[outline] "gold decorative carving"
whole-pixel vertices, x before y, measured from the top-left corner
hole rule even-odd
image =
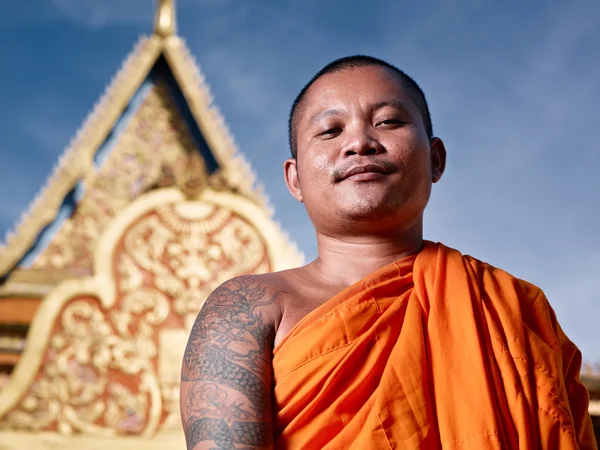
[[[209,182],[206,167],[204,161],[198,151],[192,151],[187,154],[187,162],[182,170],[179,171],[180,176],[176,178],[178,182],[178,186],[188,199],[194,199],[200,195],[204,188],[206,188]]]
[[[161,332],[159,340],[160,356],[158,370],[159,378],[161,381],[161,388],[164,410],[167,411],[167,416],[161,428],[170,430],[175,429],[180,430],[181,424],[179,403],[180,373],[185,349],[189,335],[189,329],[185,326],[184,329],[172,329]]]
[[[164,82],[158,82],[149,92],[97,174],[90,174],[84,184],[85,194],[73,216],[67,220],[48,247],[33,263],[32,268],[37,270],[46,269],[69,271],[79,276],[91,274],[92,258],[92,249],[102,232],[113,217],[140,195],[157,186],[166,187],[176,182],[188,197],[195,197],[207,186],[208,180],[203,161],[195,147],[195,143],[177,109]]]
[[[20,337],[14,336],[0,336],[0,351],[5,351],[18,352],[22,351],[25,345],[24,339]]]
[[[51,431],[66,435],[82,433],[97,436],[152,436],[160,430],[179,428],[178,383],[180,363],[191,323],[209,292],[227,278],[242,274],[284,269],[298,263],[266,213],[257,205],[234,194],[206,189],[197,200],[189,201],[178,188],[155,190],[139,198],[116,216],[96,246],[93,277],[62,283],[46,298],[32,324],[27,347],[8,384],[0,393],[0,441],[4,430]]]
[[[88,449],[93,450],[107,449],[114,450],[147,450],[186,449],[186,444],[182,430],[162,430],[152,437],[128,436],[119,438],[90,435],[63,435],[52,432],[30,433],[24,432],[6,431],[0,433],[0,450],[47,450],[51,449],[72,450]]]
[[[80,180],[84,182],[87,193],[95,182],[102,184],[94,170],[93,159],[97,150],[106,138],[138,87],[161,55],[165,58],[212,153],[221,169],[211,177],[209,185],[215,189],[232,191],[250,199],[270,213],[270,206],[260,187],[255,187],[255,177],[248,163],[238,151],[229,131],[213,101],[203,76],[183,41],[176,35],[163,36],[155,34],[147,38],[142,38],[125,62],[99,103],[90,114],[84,125],[59,161],[48,182],[20,220],[14,231],[7,234],[4,245],[0,246],[0,276],[7,274],[31,247],[40,231],[53,220],[64,197]],[[90,275],[89,248],[74,248],[71,255],[68,247],[57,251],[48,249],[45,256],[36,262],[37,266],[50,267],[71,267],[67,261],[80,263],[76,276]],[[90,212],[76,221],[73,219],[60,230],[63,236],[69,235],[68,227],[79,228],[83,226],[85,230],[76,232],[98,237],[105,223],[95,215],[97,211]],[[160,166],[159,186],[173,184],[174,177],[167,166]],[[115,187],[119,195],[116,204],[109,203],[109,210],[123,207],[128,195],[127,189]],[[153,155],[171,152],[166,146],[161,146]],[[129,144],[145,137],[142,133],[130,138]],[[197,187],[186,193],[191,198],[198,195]],[[129,201],[132,201],[131,188],[135,191],[137,184],[129,185]],[[201,180],[192,180],[191,187],[202,185]],[[292,247],[298,260],[302,258],[297,249]],[[289,240],[277,226],[276,233]],[[122,138],[117,145],[125,145]],[[152,134],[152,127],[145,132]]]
[[[181,208],[171,205],[158,209],[155,215],[151,216],[135,225],[125,240],[125,247],[137,265],[153,275],[158,289],[174,298],[174,310],[181,315],[197,312],[208,295],[218,284],[240,273],[250,273],[269,270],[262,238],[257,231],[241,218],[224,209],[212,206],[212,213],[200,221],[196,221],[182,218],[178,213]],[[147,241],[146,245],[139,244]]]
[[[154,33],[163,37],[169,36],[174,34],[176,29],[175,16],[175,9],[174,0],[158,0],[158,6],[156,14]]]
[[[87,176],[93,167],[93,156],[112,128],[115,122],[163,50],[163,40],[156,35],[149,38],[142,38],[124,62],[120,71],[105,91],[102,97],[61,157],[48,180],[12,231],[7,233],[4,245],[0,246],[0,276],[6,274],[23,256],[33,244],[39,232],[54,219],[63,199],[79,180]]]
[[[184,445],[178,417],[178,363],[193,320],[207,292],[223,279],[249,271],[281,270],[303,263],[301,255],[271,218],[272,212],[250,168],[238,151],[196,64],[182,40],[175,35],[174,0],[159,0],[155,33],[150,38],[142,37],[59,161],[47,183],[0,247],[0,276],[11,274],[0,290],[0,295],[46,295],[31,325],[26,348],[9,380],[0,379],[0,449],[83,448],[130,448],[135,444],[147,450]],[[164,56],[220,169],[207,179],[204,161],[199,157],[162,83],[155,85],[100,168],[94,168],[94,156],[160,56]],[[43,229],[54,220],[63,199],[80,181],[84,188],[84,199],[31,270],[13,270]],[[148,255],[158,255],[159,264],[148,263]],[[162,126],[161,145],[157,145],[157,125]]]
[[[45,356],[45,360],[40,375],[22,400],[20,407],[10,413],[0,424],[2,428],[33,431],[55,430],[63,434],[70,434],[75,431],[103,435],[126,434],[147,434],[152,431],[148,405],[159,396],[158,382],[153,374],[149,356],[157,353],[149,338],[152,333],[151,325],[161,316],[160,309],[166,305],[149,301],[134,306],[133,310],[139,313],[149,311],[136,322],[139,334],[134,337],[128,327],[122,327],[123,322],[110,322],[96,302],[81,297],[69,302],[59,316],[59,331],[52,335]],[[129,386],[122,385],[117,381],[120,376],[129,376]],[[126,314],[127,308],[132,302],[124,303],[122,314]]]
[[[59,162],[50,179],[0,249],[0,275],[6,275],[28,251],[41,230],[53,220],[64,197],[80,181],[84,188],[84,199],[31,270],[12,272],[0,295],[31,292],[47,295],[31,325],[26,349],[7,385],[0,392],[0,448],[8,441],[11,448],[81,447],[76,434],[86,434],[85,442],[101,443],[105,437],[130,434],[149,436],[178,424],[177,387],[172,366],[182,355],[166,352],[173,346],[180,347],[207,292],[224,278],[248,271],[278,270],[299,264],[303,258],[270,219],[267,201],[254,185],[254,175],[238,151],[212,100],[199,70],[181,39],[172,35],[175,26],[173,1],[160,1],[154,35],[139,42]],[[174,108],[160,83],[154,87],[99,171],[94,168],[94,156],[145,77],[161,55],[166,59],[221,170],[207,179],[204,163],[192,146],[180,119],[172,120]],[[172,145],[150,146],[156,123],[173,123],[179,138]],[[156,441],[144,441],[145,449],[154,448],[154,442],[182,442],[181,434],[158,433]],[[160,265],[148,264],[147,255],[159,255]],[[10,429],[43,431],[34,437]],[[140,126],[147,110],[153,127]],[[141,441],[110,440],[112,447]],[[149,233],[144,240],[132,236],[143,229]],[[80,278],[55,284],[73,275]]]

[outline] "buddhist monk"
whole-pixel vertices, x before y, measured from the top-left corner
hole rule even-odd
[[[282,272],[239,277],[221,284],[205,302],[192,329],[182,365],[181,410],[188,449],[561,449],[596,449],[588,407],[589,395],[579,379],[581,353],[564,333],[549,302],[540,288],[449,247],[423,239],[423,216],[433,185],[441,179],[447,162],[444,141],[434,136],[425,95],[413,79],[397,68],[373,57],[357,56],[336,60],[321,70],[298,95],[289,118],[290,157],[283,168],[290,194],[304,205],[316,232],[319,257],[305,266]]]

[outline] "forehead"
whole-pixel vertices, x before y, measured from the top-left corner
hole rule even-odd
[[[315,81],[306,92],[298,116],[298,123],[308,120],[312,114],[330,108],[347,109],[358,103],[364,106],[394,99],[410,105],[414,104],[399,74],[386,67],[380,66],[362,66],[342,70],[324,75]]]

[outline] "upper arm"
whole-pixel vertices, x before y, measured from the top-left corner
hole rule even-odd
[[[537,292],[536,299],[538,308],[541,308],[544,314],[539,315],[548,317],[553,331],[558,352],[557,357],[557,364],[560,368],[560,375],[564,384],[565,394],[573,424],[573,429],[579,448],[587,450],[597,448],[589,411],[589,394],[587,389],[583,384],[580,378],[580,374],[582,363],[582,354],[575,344],[567,337],[559,323],[555,312],[543,292],[536,288]]]
[[[563,360],[563,373],[565,385],[574,425],[574,429],[578,443],[582,450],[597,449],[593,428],[589,411],[589,395],[588,391],[580,379],[580,374],[582,362],[582,356],[580,351],[570,339],[565,334],[557,323],[558,336]]]
[[[272,351],[275,333],[275,323],[272,312],[280,292],[270,290],[255,277],[247,276],[228,281],[215,290],[207,300],[193,326],[183,359],[180,403],[183,423],[188,448],[215,448],[231,449],[238,448],[235,444],[253,448],[271,448],[273,439],[272,384]]]

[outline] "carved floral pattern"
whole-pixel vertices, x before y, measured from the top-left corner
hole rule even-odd
[[[195,317],[209,293],[220,283],[233,276],[270,270],[265,244],[259,232],[242,217],[229,210],[205,200],[166,204],[143,215],[128,227],[112,252],[113,272],[117,294],[115,303],[105,310],[94,296],[76,295],[65,303],[54,324],[42,364],[34,382],[18,406],[0,419],[0,429],[15,429],[31,431],[57,431],[63,434],[84,433],[99,435],[151,435],[162,427],[179,427],[178,382],[172,378],[162,380],[158,370],[161,358],[159,347],[161,333],[176,331],[186,334],[190,331],[186,326]]]
[[[32,264],[32,269],[50,269],[70,272],[77,276],[91,275],[93,246],[112,218],[133,200],[152,188],[176,185],[178,177],[184,176],[190,161],[190,155],[199,155],[185,122],[178,112],[166,83],[159,80],[150,90],[137,111],[132,117],[97,172],[91,172],[84,181],[84,195],[72,217],[66,221],[47,247]],[[200,158],[193,158],[196,165]]]

